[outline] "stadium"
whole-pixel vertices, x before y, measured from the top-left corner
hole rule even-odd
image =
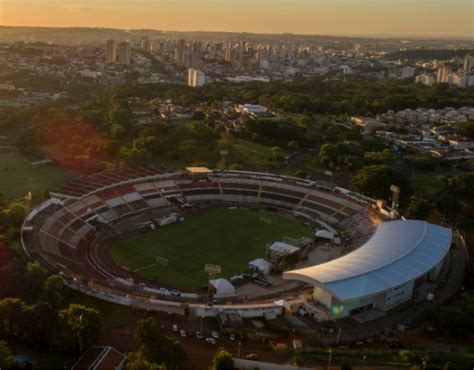
[[[435,286],[446,271],[446,258],[451,245],[451,229],[419,221],[404,220],[384,204],[323,181],[313,181],[268,173],[209,169],[202,167],[191,167],[178,171],[170,171],[157,165],[147,167],[110,170],[77,179],[50,192],[50,198],[31,211],[21,229],[22,244],[26,254],[63,278],[67,286],[98,298],[139,308],[199,317],[236,313],[242,317],[274,317],[285,312],[302,311],[320,322],[350,316],[362,318],[369,312],[384,313],[420,295],[426,285]]]

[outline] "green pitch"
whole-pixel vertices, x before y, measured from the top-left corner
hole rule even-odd
[[[205,264],[220,264],[222,268],[222,277],[229,277],[235,274],[247,271],[248,262],[256,258],[264,257],[265,246],[286,236],[297,238],[304,236],[313,237],[311,229],[301,223],[287,219],[272,213],[251,210],[219,208],[210,210],[203,214],[187,219],[183,222],[166,226],[158,230],[126,239],[114,245],[111,252],[116,261],[125,267],[135,270],[154,264],[157,256],[168,259],[168,266],[157,265],[138,271],[139,275],[149,278],[155,278],[163,283],[182,288],[196,288],[206,284],[207,278],[203,268]]]

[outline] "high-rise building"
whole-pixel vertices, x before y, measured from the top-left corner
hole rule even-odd
[[[199,87],[204,85],[205,83],[205,74],[199,70],[193,69],[192,68],[188,70],[188,86],[195,87]]]
[[[402,68],[401,73],[401,78],[404,79],[413,77],[415,72],[416,68],[411,66],[406,66]]]
[[[175,50],[175,63],[180,66],[184,66],[186,63],[186,44],[185,40],[179,40],[177,43]]]
[[[119,64],[128,65],[130,64],[131,56],[131,47],[129,42],[120,42],[118,46],[118,62]]]
[[[115,41],[111,39],[106,42],[106,63],[115,63],[117,60],[117,45]]]
[[[416,83],[421,83],[428,86],[432,86],[436,81],[436,80],[433,76],[425,74],[420,74],[422,75],[418,75],[415,80]]]
[[[201,55],[202,43],[198,43],[194,42],[191,49],[187,55],[186,65],[188,68],[195,69],[199,69],[201,64]]]
[[[437,75],[437,83],[448,83],[449,76],[451,72],[450,68],[446,66],[442,66],[444,67],[438,68]]]
[[[474,57],[470,56],[472,55],[467,54],[464,59],[463,68],[463,72],[467,74],[470,74],[474,69]]]
[[[143,36],[141,40],[141,48],[146,51],[150,51],[151,49],[151,44],[149,39],[148,36]]]
[[[236,58],[236,52],[235,48],[231,45],[230,44],[225,48],[224,53],[224,58],[225,62],[230,63],[234,63]]]

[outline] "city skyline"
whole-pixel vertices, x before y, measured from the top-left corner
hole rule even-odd
[[[121,0],[117,1],[105,0],[90,1],[84,0],[3,0],[0,5],[0,24],[7,26],[80,27],[97,27],[131,29],[158,29],[168,31],[203,31],[226,32],[281,33],[370,36],[433,37],[459,37],[472,38],[474,34],[473,9],[472,2],[467,0],[457,0],[449,2],[422,0],[413,1],[401,0],[388,1],[382,0],[338,0],[334,1],[324,0],[275,0],[241,0],[237,3],[224,0],[161,0],[151,3],[145,0]]]

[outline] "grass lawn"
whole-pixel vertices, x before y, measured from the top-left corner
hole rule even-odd
[[[50,165],[38,168],[31,168],[27,159],[15,152],[9,153],[0,153],[0,192],[5,192],[7,200],[12,200],[24,197],[30,191],[36,196],[43,196],[44,191],[53,189],[74,177],[74,173],[55,165]]]
[[[256,258],[263,257],[266,244],[280,240],[283,236],[298,237],[305,236],[312,237],[312,231],[303,224],[266,212],[259,212],[251,210],[237,209],[232,210],[222,208],[210,210],[202,215],[187,219],[182,223],[170,225],[158,230],[126,239],[117,243],[112,249],[112,255],[121,265],[134,269],[144,267],[154,263],[157,256],[167,258],[169,262],[167,266],[156,265],[137,273],[148,278],[156,278],[164,283],[183,288],[195,288],[204,285],[207,280],[204,270],[204,265],[208,263],[221,265],[223,272],[222,276],[227,277],[246,271],[248,262]],[[261,217],[271,220],[271,224],[260,221]]]

